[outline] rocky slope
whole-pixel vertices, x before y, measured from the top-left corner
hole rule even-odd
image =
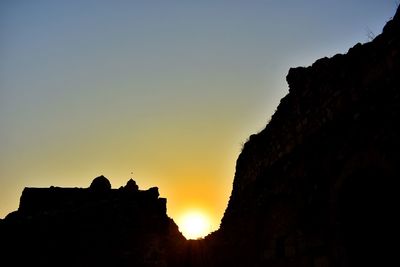
[[[390,255],[396,255],[390,241],[395,231],[395,216],[399,199],[395,185],[400,174],[400,16],[399,10],[393,20],[387,23],[382,33],[369,43],[356,45],[345,54],[318,60],[311,66],[291,69],[288,74],[289,94],[283,98],[271,120],[264,130],[250,137],[238,159],[231,197],[219,231],[207,239],[215,266],[364,266],[369,265],[384,266]]]

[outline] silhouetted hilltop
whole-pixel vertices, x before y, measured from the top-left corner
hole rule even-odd
[[[399,199],[394,182],[400,177],[400,15],[398,10],[396,15],[384,28],[382,33],[369,43],[356,45],[345,54],[317,60],[312,66],[290,69],[287,79],[290,91],[282,100],[271,120],[264,130],[250,137],[238,159],[231,197],[219,231],[207,239],[216,266],[388,266],[389,256],[395,257],[396,253],[390,240],[397,227],[394,222]]]
[[[2,266],[24,266],[28,264],[32,266],[174,266],[184,239],[174,222],[166,214],[166,199],[159,197],[158,188],[154,187],[147,190],[139,190],[136,184],[132,179],[128,181],[127,185],[118,189],[111,189],[111,184],[103,175],[94,179],[89,188],[61,188],[57,187],[43,188],[25,188],[21,197],[19,209],[9,215],[0,223],[1,249],[1,255],[0,262]]]

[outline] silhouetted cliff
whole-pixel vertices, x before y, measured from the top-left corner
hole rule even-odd
[[[0,266],[79,266],[176,266],[176,262],[179,258],[182,245],[185,240],[174,223],[166,214],[166,199],[159,197],[158,188],[154,187],[144,191],[140,190],[133,180],[129,180],[126,186],[118,189],[111,189],[111,184],[105,177],[101,176],[94,179],[89,188],[25,188],[22,194],[18,211],[11,213],[0,224],[1,250]]]
[[[390,241],[397,227],[394,222],[399,198],[394,182],[400,177],[400,16],[398,11],[392,21],[388,22],[382,33],[369,43],[356,45],[345,54],[318,60],[311,66],[291,69],[287,77],[290,92],[282,100],[271,120],[264,130],[250,137],[237,161],[232,194],[219,231],[207,239],[215,266],[371,266],[388,266],[389,258],[393,260],[396,253]]]

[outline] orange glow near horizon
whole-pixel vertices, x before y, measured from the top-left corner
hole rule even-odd
[[[203,238],[211,232],[211,223],[209,218],[203,211],[193,209],[184,213],[179,217],[177,222],[179,229],[182,233],[187,239],[196,239]]]

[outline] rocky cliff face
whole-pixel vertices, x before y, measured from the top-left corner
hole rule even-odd
[[[292,69],[288,73],[289,94],[283,98],[276,112],[269,123],[263,131],[250,137],[238,159],[232,194],[219,231],[207,239],[214,252],[215,265],[245,266],[363,266],[367,265],[383,266],[389,255],[395,255],[389,241],[394,231],[394,218],[399,198],[396,192],[395,182],[400,176],[400,11],[385,27],[382,34],[369,43],[356,45],[345,54],[318,60],[311,66]]]
[[[10,214],[0,223],[0,233],[1,239],[0,250],[1,254],[0,265],[5,266],[155,266],[176,266],[178,260],[180,261],[182,247],[185,241],[174,222],[166,214],[166,199],[160,198],[156,187],[141,191],[133,180],[128,181],[127,185],[118,189],[111,189],[111,184],[105,177],[99,176],[93,181],[89,188],[25,188],[22,195],[19,210]]]

